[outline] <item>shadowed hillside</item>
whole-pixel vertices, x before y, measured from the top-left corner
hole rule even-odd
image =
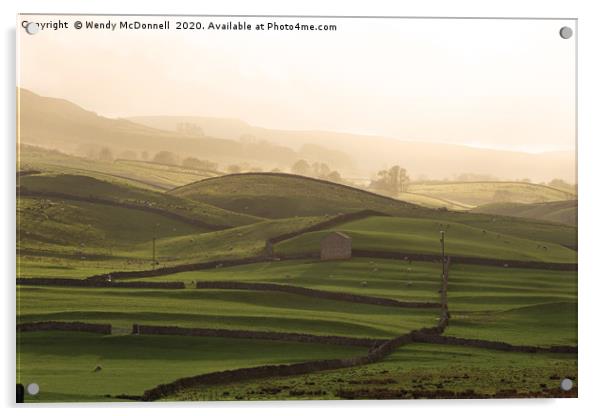
[[[204,225],[208,228],[221,229],[256,222],[260,219],[243,214],[228,211],[204,203],[181,198],[176,196],[130,186],[122,183],[103,181],[92,177],[77,175],[60,175],[43,174],[39,175],[31,175],[20,178],[18,191],[25,196],[43,196],[56,197],[61,199],[76,200],[98,204],[103,202],[118,206],[149,211],[160,215],[169,216],[198,225]]]

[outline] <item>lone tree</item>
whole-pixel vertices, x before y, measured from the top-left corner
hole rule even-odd
[[[399,165],[396,165],[391,168],[379,171],[376,179],[371,182],[370,187],[371,188],[386,192],[395,195],[401,192],[406,192],[410,179],[405,169],[400,167]]]
[[[307,176],[311,173],[311,168],[308,162],[302,159],[295,162],[292,167],[291,170],[292,173],[300,175]]]
[[[339,172],[337,171],[331,171],[326,177],[329,181],[338,183],[342,182],[342,178]]]
[[[202,170],[214,170],[214,171],[218,169],[218,164],[207,160],[200,160],[194,157],[186,157],[182,162],[182,166],[185,167]]]
[[[312,165],[312,175],[318,178],[326,178],[330,172],[330,168],[329,167],[326,163],[314,162]]]
[[[154,156],[153,161],[153,162],[161,164],[170,165],[177,165],[177,156],[173,153],[169,151],[160,151]]]
[[[100,151],[98,155],[98,159],[102,161],[112,161],[113,159],[113,154],[111,150],[107,147],[103,147]]]

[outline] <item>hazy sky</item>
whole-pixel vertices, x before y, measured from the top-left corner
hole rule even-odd
[[[105,116],[164,115],[187,115],[237,118],[258,126],[287,129],[326,130],[379,135],[408,140],[465,144],[473,146],[538,152],[575,149],[575,36],[566,41],[559,36],[561,26],[575,27],[574,21],[380,19],[187,18],[204,24],[246,21],[254,26],[259,23],[337,24],[337,30],[328,32],[272,31],[176,31],[173,17],[171,31],[74,30],[75,20],[118,23],[122,20],[163,21],[159,18],[81,17],[60,18],[71,26],[65,30],[43,30],[35,35],[28,35],[18,26],[18,63],[19,85],[42,95],[65,98]],[[20,19],[42,22],[59,21],[58,16],[24,16]]]

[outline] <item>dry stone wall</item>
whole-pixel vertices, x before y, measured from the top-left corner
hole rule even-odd
[[[373,348],[377,347],[383,343],[387,342],[387,339],[362,338],[358,338],[339,336],[325,336],[297,333],[288,333],[268,331],[233,330],[223,329],[201,328],[187,328],[172,326],[157,326],[134,324],[131,333],[145,335],[164,335],[187,336],[215,337],[232,338],[255,339],[270,340],[292,342],[315,343]]]
[[[55,331],[65,331],[88,332],[103,334],[111,334],[112,328],[110,324],[99,324],[79,322],[44,321],[42,322],[30,322],[17,324],[16,328],[17,332]]]
[[[52,278],[51,278],[17,278],[17,285],[51,286],[80,287],[105,288],[140,288],[163,289],[184,289],[185,285],[184,282],[155,282],[133,281],[118,282],[100,279],[95,280],[87,279]]]

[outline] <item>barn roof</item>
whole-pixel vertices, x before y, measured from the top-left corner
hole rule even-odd
[[[327,235],[325,238],[335,235],[343,238],[349,240],[351,240],[351,237],[344,233],[342,232],[336,231]]]

